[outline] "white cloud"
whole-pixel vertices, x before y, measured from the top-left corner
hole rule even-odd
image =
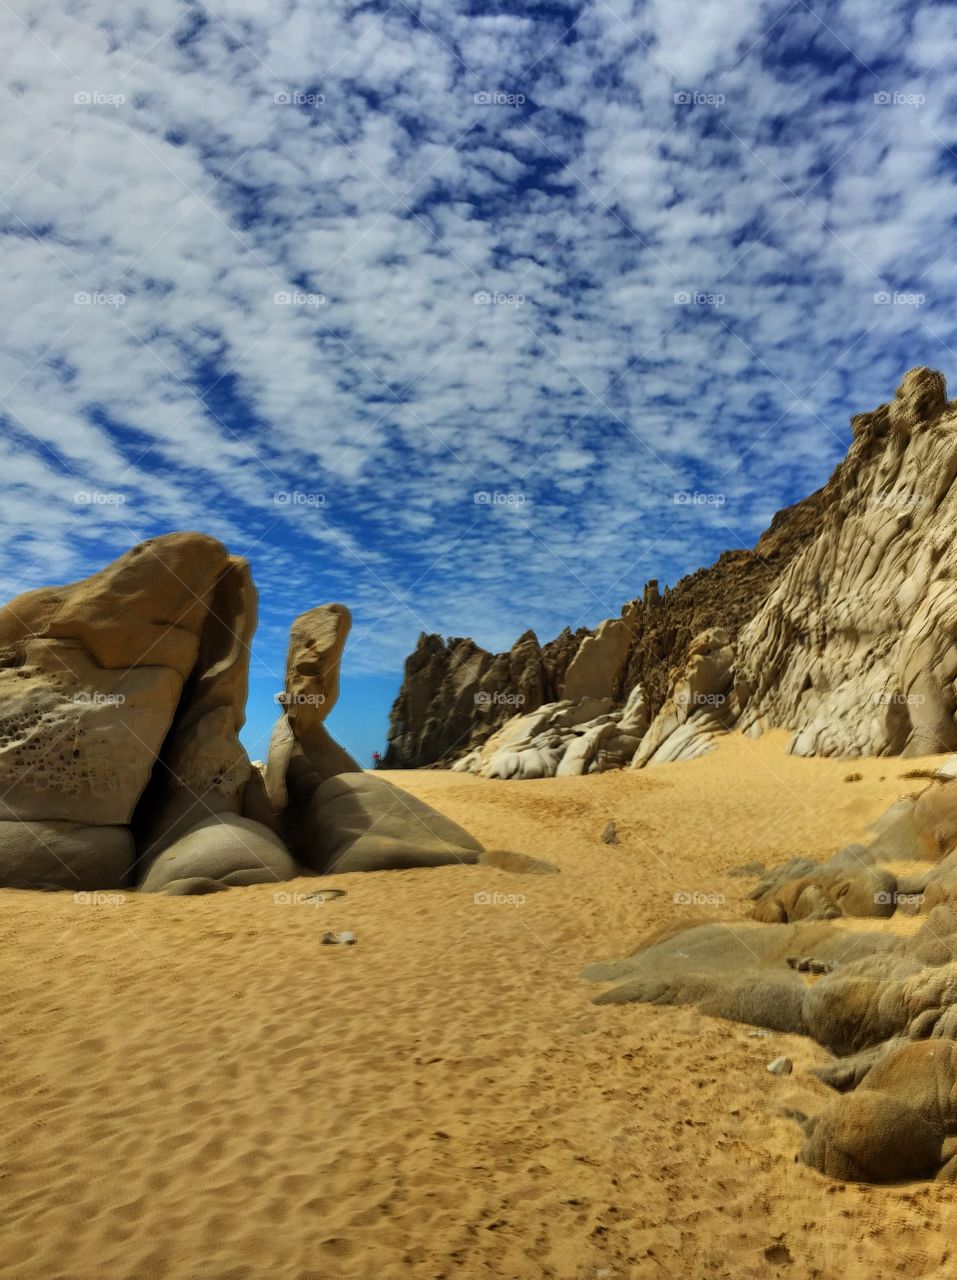
[[[0,75],[0,296],[7,322],[0,346],[1,457],[7,488],[0,516],[0,574],[7,591],[87,572],[137,538],[171,527],[203,527],[251,556],[263,598],[260,660],[270,671],[280,661],[289,618],[323,599],[342,598],[356,613],[355,670],[395,671],[421,628],[504,646],[530,623],[543,635],[612,613],[652,575],[669,581],[735,542],[753,541],[768,513],[822,483],[844,448],[848,415],[890,395],[903,368],[922,361],[951,367],[955,185],[951,176],[954,20],[946,7],[837,2],[815,14],[802,4],[590,4],[543,19],[474,14],[436,2],[411,9],[224,0],[186,12],[173,0],[152,0],[129,11],[95,0],[60,5],[0,6],[0,37],[15,54]],[[725,487],[723,513],[674,511],[674,489]],[[481,510],[473,499],[480,488],[526,495],[523,509]],[[124,494],[123,505],[77,507],[75,493],[91,489]],[[924,305],[874,304],[878,290],[924,293]],[[882,90],[923,95],[924,104],[874,102]],[[73,301],[76,294],[123,294],[123,303]]]

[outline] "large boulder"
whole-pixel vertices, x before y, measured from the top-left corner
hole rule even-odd
[[[215,586],[229,565],[229,554],[220,542],[201,534],[181,533],[148,540],[90,578],[66,586],[28,591],[0,611],[0,883],[50,882],[50,857],[61,859],[63,887],[74,885],[73,874],[96,881],[97,886],[123,884],[132,867],[132,844],[124,830],[133,820],[177,712],[183,687],[195,668]]]
[[[319,873],[392,870],[478,862],[483,847],[460,826],[415,797],[372,773],[346,773],[322,782],[315,795],[310,824],[306,864]]]
[[[181,836],[156,857],[139,887],[144,892],[179,892],[181,886],[200,882],[202,892],[207,892],[210,880],[224,887],[289,880],[298,874],[298,868],[282,841],[265,826],[236,815],[226,814],[207,817]]]
[[[0,883],[6,887],[74,890],[74,892],[115,888],[125,885],[134,861],[134,842],[129,829],[121,826],[97,826],[66,821],[0,821]]]

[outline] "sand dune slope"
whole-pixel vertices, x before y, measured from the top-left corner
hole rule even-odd
[[[800,1136],[780,1107],[813,1109],[829,1091],[804,1073],[827,1055],[810,1042],[699,1017],[693,1010],[593,1006],[594,988],[576,976],[587,962],[628,952],[652,928],[687,913],[742,915],[751,881],[726,874],[736,864],[835,851],[915,783],[902,776],[918,762],[804,760],[783,755],[784,734],[755,743],[730,737],[712,757],[648,771],[509,784],[444,773],[387,775],[474,832],[485,844],[542,856],[562,868],[560,876],[518,876],[484,866],[330,876],[321,885],[348,891],[336,902],[308,902],[315,879],[188,899],[140,897],[76,904],[70,895],[0,891],[3,972],[0,1194],[4,1205],[0,1273],[24,1280],[392,1280],[703,1278],[953,1276],[957,1192],[930,1184],[884,1189],[831,1184],[794,1160]],[[764,1065],[780,1052],[794,1057],[794,1076],[772,1077]],[[355,931],[356,947],[321,946],[325,929]],[[616,820],[620,845],[600,841],[607,820]]]

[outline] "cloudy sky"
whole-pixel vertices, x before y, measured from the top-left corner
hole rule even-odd
[[[597,0],[589,3],[243,0],[0,0],[2,252],[0,589],[4,594],[85,575],[142,537],[172,529],[203,528],[250,558],[263,601],[247,745],[262,755],[291,617],[317,603],[339,599],[356,615],[334,730],[363,756],[384,743],[386,710],[420,630],[470,636],[499,649],[529,625],[542,637],[614,614],[652,575],[668,583],[732,546],[751,545],[776,509],[820,486],[847,448],[849,415],[890,397],[904,369],[923,362],[956,374],[957,9],[891,0]]]

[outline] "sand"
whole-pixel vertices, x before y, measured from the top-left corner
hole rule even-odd
[[[957,1191],[929,1184],[881,1188],[830,1183],[795,1161],[801,1133],[780,1108],[817,1109],[831,1094],[806,1071],[828,1056],[810,1041],[701,1017],[692,1010],[593,1006],[596,988],[577,977],[584,964],[626,953],[652,928],[681,915],[742,915],[752,881],[726,874],[744,861],[827,854],[855,838],[896,798],[924,784],[904,777],[916,762],[801,760],[785,756],[781,733],[756,742],[731,736],[707,759],[638,772],[508,783],[435,772],[387,775],[470,828],[486,843],[550,859],[562,874],[535,878],[475,866],[327,878],[348,896],[318,905],[296,897],[316,890],[315,879],[185,900],[145,896],[76,904],[70,895],[0,891],[3,1038],[0,1274],[23,1280],[272,1280],[470,1280],[802,1277],[953,1277],[957,1234]],[[326,929],[355,931],[355,947],[320,946]],[[769,1076],[765,1064],[780,1053],[794,1058],[792,1077]],[[611,817],[622,843],[609,847],[599,837]]]

